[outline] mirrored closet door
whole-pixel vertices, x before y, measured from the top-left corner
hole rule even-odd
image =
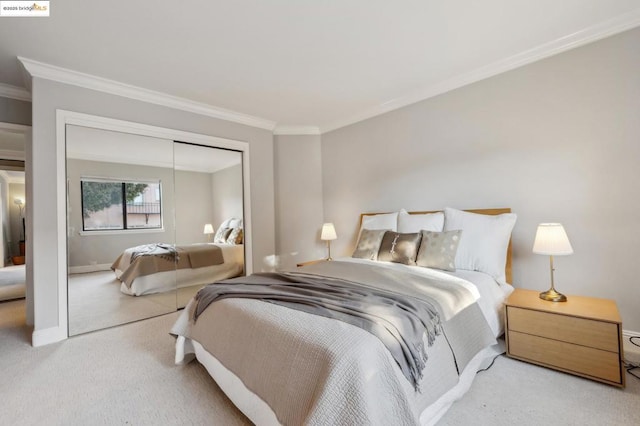
[[[179,268],[177,272],[178,276],[178,289],[177,300],[179,308],[184,307],[195,294],[204,284],[218,280],[242,275],[244,271],[243,194],[242,153],[237,151],[179,142],[174,143],[175,179],[176,244],[191,260],[191,268]]]
[[[175,243],[173,141],[79,126],[66,125],[67,173],[68,293],[69,336],[168,313],[176,310],[176,264]]]
[[[243,177],[242,153],[238,151],[74,125],[66,125],[67,171],[68,289],[69,336],[165,314],[185,306],[201,286],[218,280],[244,274]]]

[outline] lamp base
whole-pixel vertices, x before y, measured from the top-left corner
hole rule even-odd
[[[567,297],[563,294],[556,292],[553,288],[549,290],[541,293],[540,293],[539,297],[544,300],[548,301],[557,302],[565,302],[567,301]]]

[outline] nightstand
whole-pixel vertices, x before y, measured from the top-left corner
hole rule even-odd
[[[567,302],[551,302],[540,299],[537,291],[519,289],[515,289],[507,301],[505,306],[507,355],[514,358],[616,386],[625,387],[625,377],[623,365],[622,334],[622,325],[620,316],[615,302],[611,300],[576,296],[569,296]]]
[[[297,262],[297,267],[301,267],[318,263],[323,262],[328,260],[326,259],[316,259],[318,260],[314,260],[298,263]]]

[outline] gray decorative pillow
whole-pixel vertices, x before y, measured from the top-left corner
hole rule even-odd
[[[231,228],[225,228],[221,227],[216,231],[213,242],[219,244],[223,244],[227,242],[227,239],[232,230]]]
[[[416,265],[416,257],[422,236],[421,233],[400,233],[388,231],[384,234],[378,255],[378,261],[387,261],[412,265]]]
[[[386,230],[378,230],[362,229],[356,249],[351,257],[356,258],[360,258],[372,260],[377,260],[379,248]]]
[[[455,230],[440,232],[427,231],[422,230],[422,240],[417,257],[417,266],[439,269],[450,271],[455,271],[455,260],[457,251],[461,236],[462,230]]]

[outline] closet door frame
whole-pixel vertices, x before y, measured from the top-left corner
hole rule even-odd
[[[58,235],[64,237],[58,239],[58,278],[58,325],[57,330],[58,336],[50,336],[54,341],[68,338],[68,305],[67,282],[68,273],[67,244],[67,211],[66,188],[66,125],[73,125],[133,134],[196,144],[201,145],[238,151],[242,153],[243,192],[244,214],[245,273],[249,276],[252,272],[252,246],[249,144],[249,142],[189,132],[139,123],[58,109],[56,113],[56,136],[57,144],[56,159],[58,172],[56,182],[58,196],[57,201],[57,221]]]

